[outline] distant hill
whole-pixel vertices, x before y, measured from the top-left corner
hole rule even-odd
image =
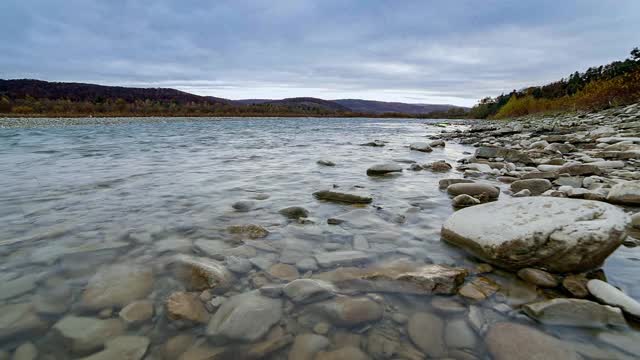
[[[459,107],[452,105],[442,104],[444,105],[432,104],[414,104],[395,102],[389,102],[354,99],[340,99],[332,101],[348,108],[352,111],[357,112],[374,113],[378,114],[385,113],[401,113],[418,115],[419,114],[427,114],[433,112],[444,112],[450,109]]]
[[[266,105],[283,106],[298,109],[309,109],[313,108],[327,111],[346,112],[354,111],[353,110],[334,101],[325,100],[317,98],[307,97],[297,97],[295,98],[287,98],[280,100],[252,99],[242,100],[238,100],[234,102],[249,105],[257,105],[255,104]]]

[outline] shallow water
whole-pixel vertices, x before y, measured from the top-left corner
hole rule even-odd
[[[278,248],[276,253],[258,250],[256,257],[268,263],[292,263],[320,252],[352,249],[354,237],[367,238],[374,263],[405,259],[417,262],[456,265],[473,269],[477,264],[460,250],[440,242],[440,226],[453,211],[449,197],[437,187],[440,178],[461,177],[455,170],[447,173],[412,172],[406,160],[424,163],[442,159],[452,163],[474,149],[453,142],[428,154],[409,150],[407,145],[443,130],[431,120],[373,119],[176,119],[150,123],[133,121],[115,125],[89,125],[0,129],[0,254],[1,284],[32,274],[36,278],[22,288],[0,297],[0,304],[24,303],[58,288],[70,288],[68,309],[44,317],[49,326],[68,313],[97,316],[76,306],[87,281],[101,265],[140,263],[155,270],[154,290],[149,297],[156,306],[156,316],[144,326],[129,328],[126,333],[148,336],[152,343],[146,358],[162,358],[163,344],[173,335],[187,333],[202,337],[203,326],[182,328],[172,325],[163,314],[163,304],[169,293],[185,287],[163,268],[165,260],[175,253],[198,253],[197,244],[210,241],[224,249],[239,245],[236,240],[231,241],[226,229],[233,224],[259,224],[271,232],[263,241]],[[387,310],[382,321],[349,329],[333,326],[328,334],[334,348],[345,332],[361,337],[363,345],[376,328],[393,328],[402,346],[411,347],[404,325],[392,321],[389,314],[401,313],[409,317],[420,311],[438,312],[448,322],[468,319],[467,311],[448,313],[430,306],[431,297],[381,294]],[[499,295],[478,304],[453,297],[467,308],[472,305],[495,310],[500,318],[540,327],[516,312],[519,297],[531,298],[531,289],[508,274],[498,271],[488,276],[504,286]],[[622,248],[613,255],[605,267],[608,280],[636,298],[640,298],[638,250]],[[42,353],[59,359],[73,357],[46,329],[43,337],[26,334],[0,342],[0,348],[10,352],[23,341],[33,341]],[[317,201],[311,193],[334,187],[344,192],[363,191],[374,196],[372,206],[353,206]],[[487,357],[480,332],[472,331],[473,347],[448,342],[449,355],[461,359],[460,349],[479,358]],[[546,328],[542,330],[573,342],[592,344],[598,332],[561,328]],[[398,161],[405,169],[401,175],[370,178],[364,172],[373,164]],[[301,206],[309,210],[312,224],[296,224],[277,212],[287,206]],[[356,220],[337,226],[327,224],[327,219],[358,209]],[[302,333],[311,331],[304,316],[296,318],[292,313],[283,317],[298,324],[286,330]],[[253,289],[248,275],[240,278],[232,291],[238,293]],[[236,212],[231,205],[241,200],[253,201],[253,208],[247,212]],[[387,141],[386,147],[367,147],[358,145],[376,139]],[[335,168],[316,164],[319,159],[335,161]],[[286,357],[287,349],[271,354],[275,358]],[[538,299],[555,295],[538,292]],[[611,346],[595,343],[605,349]]]

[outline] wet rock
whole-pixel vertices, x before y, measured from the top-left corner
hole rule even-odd
[[[485,338],[485,342],[490,353],[495,360],[532,360],[536,359],[555,360],[580,360],[581,358],[573,349],[563,342],[557,339],[530,327],[514,323],[506,323],[502,322],[491,326]]]
[[[239,201],[233,204],[232,203],[232,208],[238,212],[248,212],[252,210],[255,206],[255,202],[254,201],[246,200],[242,200],[244,201]]]
[[[385,145],[385,143],[383,141],[379,140],[375,140],[373,141],[361,144],[361,146],[379,147],[384,147]]]
[[[240,257],[234,256],[229,256],[225,258],[225,262],[227,266],[228,270],[238,274],[245,274],[249,272],[252,268],[252,264],[248,259]]]
[[[511,184],[510,188],[512,192],[517,193],[525,189],[530,191],[532,195],[537,196],[552,188],[552,185],[550,181],[545,179],[528,179],[526,180],[520,180],[516,181]]]
[[[149,346],[150,342],[148,338],[141,336],[119,336],[105,342],[105,349],[100,352],[84,358],[81,360],[139,360],[143,358]]]
[[[609,326],[626,326],[626,322],[620,309],[610,306],[603,305],[587,300],[558,298],[550,300],[523,305],[523,309],[526,314],[532,318],[544,324],[555,325],[595,328],[601,328]]]
[[[518,192],[513,194],[512,196],[517,198],[520,197],[527,197],[532,195],[531,191],[527,189],[524,189]]]
[[[277,298],[281,296],[282,296],[283,292],[284,285],[280,284],[271,284],[269,285],[265,285],[261,287],[258,289],[261,295],[263,295],[272,298]]]
[[[311,279],[299,279],[291,282],[285,286],[283,290],[286,296],[291,299],[295,303],[300,304],[304,304],[321,301],[335,296],[335,288],[331,284],[324,281]]]
[[[27,342],[20,345],[15,351],[12,360],[36,360],[38,356],[38,350],[34,344],[30,342]]]
[[[450,164],[443,160],[439,161],[437,161],[430,164],[428,167],[431,171],[438,172],[444,172],[448,171],[452,169],[452,167]]]
[[[359,349],[355,347],[344,347],[337,350],[326,352],[323,351],[319,352],[315,358],[315,360],[342,360],[346,359],[353,360],[367,360],[370,358]]]
[[[474,331],[464,319],[454,319],[446,322],[444,337],[446,343],[449,349],[450,348],[476,349],[477,338]]]
[[[559,176],[557,172],[553,171],[545,171],[547,172],[539,171],[534,171],[536,172],[527,173],[523,175],[522,175],[521,179],[523,180],[534,179],[541,179],[554,180],[558,178]]]
[[[525,281],[540,287],[549,288],[553,288],[559,286],[558,280],[552,275],[542,270],[530,268],[523,268],[518,271],[517,274],[519,277]]]
[[[318,164],[323,166],[332,167],[336,165],[334,162],[327,160],[318,160],[317,163]]]
[[[439,181],[439,188],[442,189],[446,189],[451,185],[461,183],[474,183],[474,181],[473,180],[465,179],[442,179],[440,180]]]
[[[558,169],[558,174],[568,174],[572,176],[579,176],[598,175],[602,174],[602,170],[598,167],[593,165],[588,164],[570,163],[565,165],[564,165]]]
[[[434,147],[445,147],[446,145],[445,141],[443,140],[434,140],[429,143],[429,146]]]
[[[447,187],[447,192],[451,195],[455,196],[459,195],[464,194],[472,196],[479,196],[484,195],[491,199],[495,199],[499,197],[500,192],[497,188],[493,186],[488,184],[476,183],[456,183],[458,184],[453,184]]]
[[[640,303],[622,292],[613,286],[601,280],[596,279],[588,280],[587,287],[592,295],[601,302],[621,309],[626,313],[636,318],[640,319]]]
[[[164,359],[167,360],[177,359],[194,343],[195,339],[193,335],[189,334],[182,334],[173,336],[166,341],[163,346],[163,351]]]
[[[431,302],[431,306],[437,311],[441,313],[450,314],[461,314],[467,312],[467,307],[458,301],[452,299],[448,297],[434,297]]]
[[[119,316],[126,324],[131,325],[137,325],[145,322],[152,318],[154,313],[154,307],[152,302],[147,300],[141,300],[130,303],[126,306],[120,311]]]
[[[305,218],[309,216],[309,211],[302,207],[294,206],[292,207],[288,207],[280,210],[279,213],[284,216],[290,219],[294,219]]]
[[[514,149],[503,148],[499,147],[480,147],[476,149],[475,156],[479,158],[502,158],[507,161],[512,162],[517,162],[527,164],[531,164],[533,163],[529,156],[525,153]]]
[[[194,290],[201,290],[212,289],[216,292],[222,292],[231,287],[234,281],[234,277],[230,271],[221,263],[211,259],[182,255],[178,255],[173,260],[172,264],[175,273],[178,278],[185,282],[188,288]]]
[[[623,241],[628,217],[621,209],[605,203],[585,200],[540,197],[513,199],[507,202],[497,202],[479,205],[459,210],[449,217],[442,228],[442,236],[445,240],[463,248],[477,257],[485,261],[504,268],[515,270],[526,267],[542,267],[554,272],[567,272],[587,270],[599,266],[609,254],[615,250]]]
[[[105,308],[114,307],[121,308],[134,301],[145,298],[151,291],[153,287],[153,274],[151,270],[140,266],[121,264],[101,267],[96,274],[90,279],[81,299],[81,306],[87,309],[98,310]]]
[[[64,285],[60,285],[52,288],[42,289],[33,297],[32,303],[38,313],[48,315],[57,315],[65,313],[70,308],[72,297],[71,287]]]
[[[367,169],[367,172],[366,172],[368,176],[380,176],[392,173],[402,172],[402,167],[396,164],[392,163],[387,163],[385,164],[381,164],[375,165]]]
[[[246,345],[237,345],[224,348],[221,352],[212,357],[207,358],[205,359],[218,360],[234,359],[243,360],[256,360],[268,358],[270,355],[287,346],[293,342],[293,336],[289,334],[275,334],[271,332],[264,341],[259,342]]]
[[[422,142],[416,142],[409,145],[410,150],[413,150],[423,152],[432,152],[433,150],[429,145],[429,144]]]
[[[640,229],[640,212],[636,213],[631,216],[631,223],[634,228],[639,229]]]
[[[626,204],[631,205],[636,205],[640,204],[640,181],[628,181],[619,183],[613,186],[609,192],[607,197],[607,201],[614,203]]]
[[[300,275],[296,267],[286,264],[279,263],[274,265],[269,268],[268,273],[271,276],[276,279],[282,280],[289,281],[296,279],[300,277]]]
[[[329,347],[330,343],[326,337],[313,334],[304,334],[296,336],[288,356],[288,360],[313,360],[317,353]]]
[[[304,258],[296,263],[296,267],[297,267],[299,271],[304,272],[310,271],[314,271],[318,270],[318,265],[315,259],[313,258]]]
[[[245,225],[233,225],[228,227],[227,230],[230,234],[245,236],[251,239],[259,239],[268,236],[269,232],[263,227],[259,225],[251,224],[247,224]]]
[[[587,287],[587,283],[588,281],[585,276],[581,275],[568,275],[563,279],[562,284],[563,288],[569,292],[572,295],[577,298],[586,298],[589,294]]]
[[[170,320],[186,320],[198,323],[207,323],[209,320],[209,314],[200,299],[198,293],[174,292],[168,298],[166,302],[167,314]]]
[[[603,342],[611,345],[637,357],[637,354],[640,353],[640,336],[638,333],[630,331],[618,332],[607,331],[603,331],[598,334],[597,338]]]
[[[343,203],[356,204],[367,204],[372,202],[372,198],[369,196],[365,196],[354,194],[345,193],[333,191],[326,190],[324,191],[319,191],[312,194],[316,199],[321,200]]]
[[[465,194],[455,196],[452,200],[452,206],[456,208],[468,207],[470,206],[477,205],[481,203],[481,201],[469,195]]]
[[[221,338],[223,339],[245,341],[256,341],[265,335],[273,325],[280,321],[283,312],[282,308],[283,304],[281,299],[274,299],[260,295],[258,291],[253,291],[229,297],[216,312],[209,323],[206,332],[209,337],[215,340]]]
[[[323,314],[335,325],[345,327],[351,327],[380,320],[382,317],[384,310],[382,306],[368,297],[351,297],[341,296],[333,299],[313,304],[313,307]]]
[[[475,300],[483,300],[489,297],[498,291],[500,286],[490,279],[483,277],[478,277],[467,283],[459,289],[458,294],[467,298]]]
[[[352,251],[349,250],[345,251],[338,251],[321,253],[314,256],[319,266],[326,268],[331,267],[344,266],[348,266],[368,262],[373,257],[369,254],[359,251]]]
[[[36,282],[39,280],[40,276],[39,274],[29,274],[7,281],[3,281],[2,287],[2,291],[0,291],[0,301],[5,300],[24,294],[33,290],[36,286]]]
[[[53,330],[63,339],[73,353],[82,354],[90,353],[103,347],[104,343],[113,337],[121,335],[125,330],[125,325],[120,319],[112,319],[102,320],[94,318],[69,315],[60,320],[53,326]]]
[[[318,323],[313,327],[313,332],[317,334],[324,335],[326,335],[329,331],[331,329],[331,325],[329,323],[322,321]]]
[[[421,313],[417,313],[410,317],[407,327],[408,334],[411,340],[419,349],[430,357],[435,358],[444,357],[448,351],[444,340],[445,322],[439,317],[430,313],[423,312]]]

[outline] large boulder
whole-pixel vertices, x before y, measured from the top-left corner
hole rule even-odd
[[[615,206],[600,202],[585,200],[545,197],[533,197],[529,198],[516,198],[501,202],[496,202],[474,206],[457,211],[443,225],[441,233],[444,240],[459,246],[485,261],[507,269],[516,270],[526,267],[533,267],[555,272],[576,272],[588,270],[598,266],[622,243],[626,235],[625,228],[630,219],[622,210]]]

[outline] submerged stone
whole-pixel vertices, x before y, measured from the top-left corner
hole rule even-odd
[[[485,338],[485,342],[490,353],[493,359],[498,360],[532,360],[536,359],[553,360],[578,360],[583,359],[569,345],[536,329],[526,326],[514,323],[501,322],[491,326]]]
[[[337,202],[355,204],[367,204],[372,202],[372,197],[368,196],[338,192],[334,191],[327,190],[323,191],[319,191],[312,194],[316,199],[321,200]]]
[[[627,325],[620,309],[610,306],[602,305],[588,300],[576,299],[567,299],[560,298],[534,303],[524,305],[523,309],[526,314],[532,318],[544,324],[594,328],[600,328],[610,326],[619,326],[624,327]]]
[[[144,299],[151,291],[153,287],[153,274],[151,270],[140,266],[132,265],[119,264],[101,268],[89,281],[87,287],[82,295],[81,303],[82,307],[93,310],[99,310],[105,308],[114,307],[121,308],[136,300]]]
[[[370,176],[378,176],[385,175],[391,173],[402,172],[402,167],[396,164],[392,163],[388,163],[386,164],[381,164],[375,165],[367,169],[367,175]]]

